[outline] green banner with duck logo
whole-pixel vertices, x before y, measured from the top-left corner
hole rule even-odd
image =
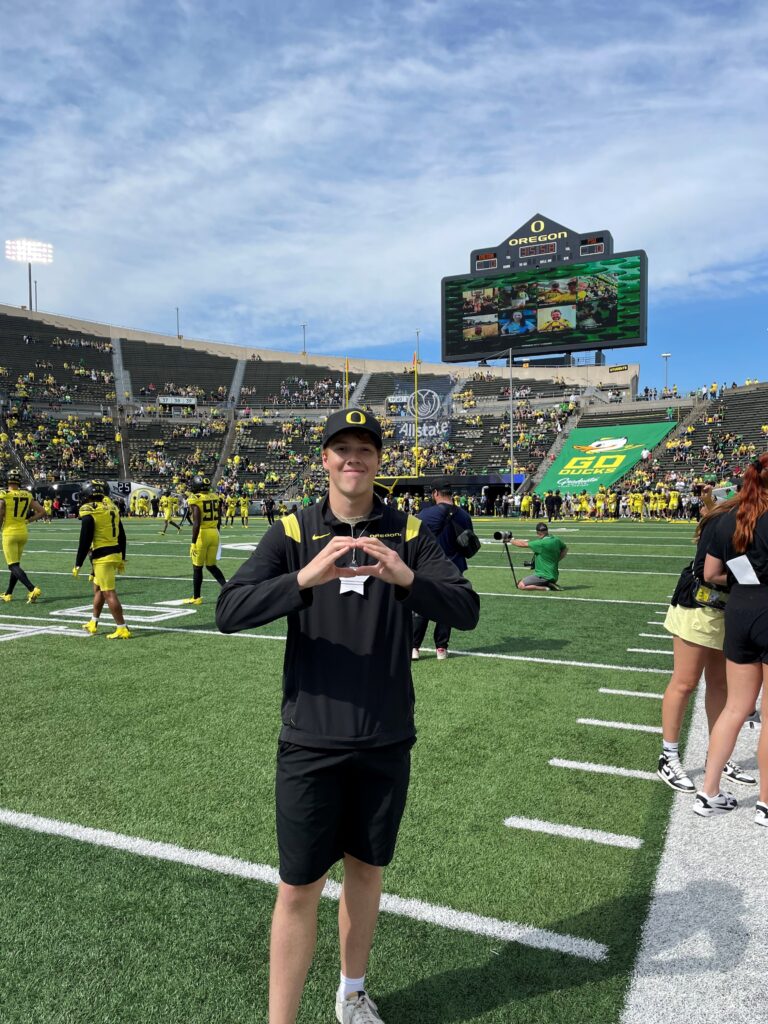
[[[677,426],[674,421],[634,425],[603,426],[592,428],[575,428],[569,435],[562,450],[535,490],[542,495],[549,490],[559,490],[564,493],[586,492],[595,494],[600,486],[609,487],[632,469],[640,461],[643,450],[652,450]]]

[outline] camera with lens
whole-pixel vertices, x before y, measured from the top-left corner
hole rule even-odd
[[[534,560],[529,560],[531,561],[524,561],[522,566],[533,569],[534,567]]]
[[[493,538],[498,541],[501,541],[506,544],[513,540],[513,534],[508,531],[495,531],[493,534]]]

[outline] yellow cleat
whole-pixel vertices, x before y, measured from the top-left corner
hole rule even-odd
[[[129,639],[132,635],[126,626],[118,626],[115,631],[107,636],[107,639]]]
[[[7,603],[12,601],[13,597],[13,595],[9,593],[5,593],[1,595],[2,599],[2,601]]]
[[[82,625],[81,628],[87,632],[92,635],[96,634],[98,630],[98,621],[91,619],[90,621]]]
[[[41,595],[42,591],[39,587],[34,587],[32,591],[28,595],[27,603],[31,604],[36,602]]]
[[[193,597],[192,598],[184,599],[181,604],[202,605],[202,597],[197,598]]]

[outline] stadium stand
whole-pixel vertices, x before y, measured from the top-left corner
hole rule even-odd
[[[231,402],[230,390],[237,361],[229,357],[215,355],[187,347],[159,345],[142,341],[121,339],[121,344],[124,369],[129,373],[134,397],[150,399],[163,395],[174,396],[188,395],[204,402]]]
[[[262,409],[271,408],[324,409],[342,407],[344,399],[344,374],[340,371],[306,363],[265,361],[252,359],[247,363],[239,397],[239,407]],[[351,401],[362,374],[349,374]]]
[[[508,401],[510,396],[510,382],[508,376],[493,375],[489,373],[476,372],[462,379],[457,388],[457,394],[471,393],[476,402],[483,400]],[[518,378],[512,377],[512,398],[517,399],[557,398],[569,396],[575,389],[553,379]]]
[[[405,373],[382,372],[372,373],[363,393],[364,402],[372,409],[382,411],[388,399],[392,396],[401,396],[405,399],[414,393],[414,376],[410,371]],[[449,374],[440,374],[420,373],[418,377],[419,390],[428,389],[434,391],[444,401],[453,388],[455,381]]]
[[[0,321],[0,388],[12,399],[29,399],[51,405],[101,405],[114,399],[114,381],[112,367],[111,341],[106,337],[85,335],[21,316],[1,316]]]
[[[229,425],[226,417],[212,415],[200,418],[161,418],[130,417],[126,420],[125,431],[130,450],[129,467],[131,477],[149,484],[175,484],[189,479],[197,473],[213,477],[220,459]]]
[[[111,416],[72,412],[62,415],[29,409],[23,404],[14,404],[1,420],[0,443],[9,447],[34,481],[78,479],[106,474],[116,475],[119,463],[115,440],[115,426]]]

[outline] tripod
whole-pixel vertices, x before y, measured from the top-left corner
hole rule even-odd
[[[516,575],[514,566],[511,557],[507,540],[503,540],[503,544],[506,555],[516,588],[518,585],[518,581]]]

